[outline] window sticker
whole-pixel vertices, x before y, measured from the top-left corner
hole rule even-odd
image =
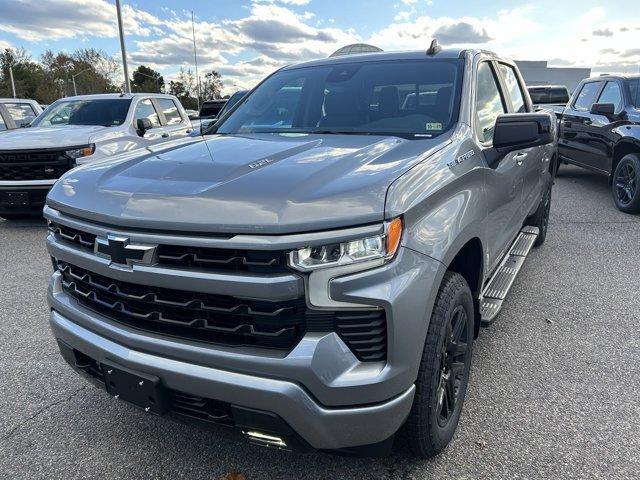
[[[442,123],[440,122],[427,122],[426,125],[426,130],[429,131],[437,131],[442,130]]]

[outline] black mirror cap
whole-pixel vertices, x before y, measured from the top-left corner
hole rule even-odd
[[[497,118],[494,132],[493,147],[502,153],[506,153],[515,150],[548,144],[554,142],[553,133],[553,118],[551,114],[540,112],[534,113],[508,114],[501,115]]]
[[[152,124],[150,120],[147,118],[140,118],[142,119],[137,119],[136,124],[136,128],[139,134],[140,135],[144,135],[145,132],[152,128]]]
[[[595,103],[591,106],[590,113],[592,114],[596,114],[608,116],[611,116],[615,114],[615,105],[612,103]]]

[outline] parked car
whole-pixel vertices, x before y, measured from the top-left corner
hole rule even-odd
[[[560,118],[565,107],[569,100],[570,95],[566,86],[558,85],[544,85],[542,86],[531,86],[527,87],[530,96],[535,108],[544,109],[551,109],[559,119]]]
[[[28,125],[43,111],[38,103],[33,100],[9,98],[0,98],[0,132],[23,127]]]
[[[449,444],[458,423],[469,378],[473,344],[480,326],[493,322],[532,245],[545,242],[556,150],[556,123],[552,113],[534,113],[518,68],[512,61],[482,50],[441,50],[435,43],[427,51],[333,57],[284,68],[268,77],[206,135],[180,147],[117,157],[98,164],[83,165],[65,174],[49,193],[44,213],[49,222],[48,248],[55,268],[49,290],[50,324],[63,356],[73,368],[111,394],[150,413],[167,414],[210,426],[218,424],[235,428],[251,442],[278,448],[312,448],[378,454],[388,450],[398,432],[417,456],[432,456]],[[431,92],[423,101],[419,94],[411,106],[404,99],[417,92]]]
[[[196,127],[195,125],[191,136],[197,136],[202,134],[202,128],[208,128],[216,122],[220,118],[226,113],[245,96],[248,92],[248,90],[240,90],[231,95],[222,108],[217,114],[214,118],[208,118],[204,120],[204,124],[200,121],[198,121]]]
[[[608,75],[584,80],[578,86],[563,113],[558,147],[561,160],[565,162],[580,166],[609,177],[614,203],[619,210],[628,213],[640,213],[640,75]]]
[[[0,216],[7,218],[42,209],[46,194],[50,188],[63,173],[79,164],[102,159],[124,152],[188,136],[192,127],[180,103],[174,96],[157,94],[104,94],[72,97],[60,99],[51,105],[26,128],[5,132],[0,139]]]
[[[208,126],[213,123],[226,103],[227,99],[214,99],[202,103],[198,116],[192,120],[194,131],[191,136],[198,135],[203,126]]]

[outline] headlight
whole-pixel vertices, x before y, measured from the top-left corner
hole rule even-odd
[[[90,144],[90,145],[83,147],[67,150],[65,151],[65,155],[75,160],[82,157],[89,156],[93,154],[95,150],[95,144]]]
[[[389,259],[394,256],[399,246],[403,228],[401,219],[397,218],[385,224],[384,234],[340,243],[309,247],[304,247],[289,253],[289,265],[293,268],[300,271],[309,271],[318,269],[352,264],[380,258]]]

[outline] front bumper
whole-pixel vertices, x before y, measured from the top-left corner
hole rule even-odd
[[[345,408],[327,408],[319,404],[302,386],[290,381],[248,375],[180,361],[128,348],[94,333],[70,320],[57,312],[52,310],[50,324],[55,337],[71,347],[100,362],[108,360],[129,368],[159,376],[166,387],[202,397],[225,401],[232,404],[273,413],[281,418],[311,446],[318,449],[336,449],[382,442],[393,435],[406,418],[411,407],[415,389],[413,385],[399,395],[383,403]]]
[[[45,202],[47,194],[56,180],[46,181],[30,181],[18,182],[0,181],[0,213],[7,213],[16,214],[41,212]],[[23,195],[26,194],[26,202],[16,202],[16,193]]]

